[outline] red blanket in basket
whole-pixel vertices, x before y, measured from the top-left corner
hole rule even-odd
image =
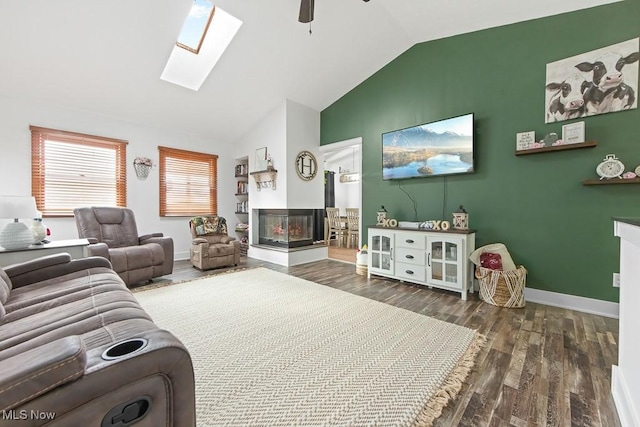
[[[502,270],[502,262],[500,254],[495,253],[485,252],[480,255],[480,262],[482,267],[491,269],[496,270]]]

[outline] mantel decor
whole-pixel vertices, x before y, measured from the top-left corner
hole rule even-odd
[[[271,188],[272,190],[276,190],[276,184],[277,170],[273,169],[265,170],[251,172],[250,175],[254,178],[257,187],[257,191],[261,191],[262,188]]]
[[[139,179],[144,180],[148,177],[150,171],[153,165],[152,159],[145,157],[136,157],[133,163],[136,174]]]

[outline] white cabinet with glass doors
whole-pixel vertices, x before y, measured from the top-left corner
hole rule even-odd
[[[383,275],[393,275],[394,271],[393,254],[393,246],[394,232],[392,231],[380,229],[374,229],[370,228],[369,233],[368,245],[369,259],[368,272]]]
[[[369,265],[368,271],[369,277],[373,274],[433,287],[459,292],[465,301],[469,290],[473,293],[473,267],[469,260],[469,256],[475,249],[475,232],[471,230],[437,231],[430,230],[396,229],[369,227]]]

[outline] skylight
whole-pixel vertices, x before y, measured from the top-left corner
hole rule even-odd
[[[194,53],[198,54],[210,23],[215,11],[214,5],[209,0],[194,0],[193,5],[183,25],[177,41],[178,46]]]
[[[243,22],[217,7],[207,0],[195,0],[189,15],[186,19],[176,44],[162,73],[161,79],[196,91],[200,88],[213,68],[228,46]]]

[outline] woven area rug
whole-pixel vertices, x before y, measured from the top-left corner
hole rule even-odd
[[[443,407],[458,393],[464,379],[471,369],[484,338],[475,331],[264,268],[258,268],[135,293],[136,297],[159,326],[172,332],[186,345],[193,359],[196,382],[197,426],[428,426],[440,415]]]

